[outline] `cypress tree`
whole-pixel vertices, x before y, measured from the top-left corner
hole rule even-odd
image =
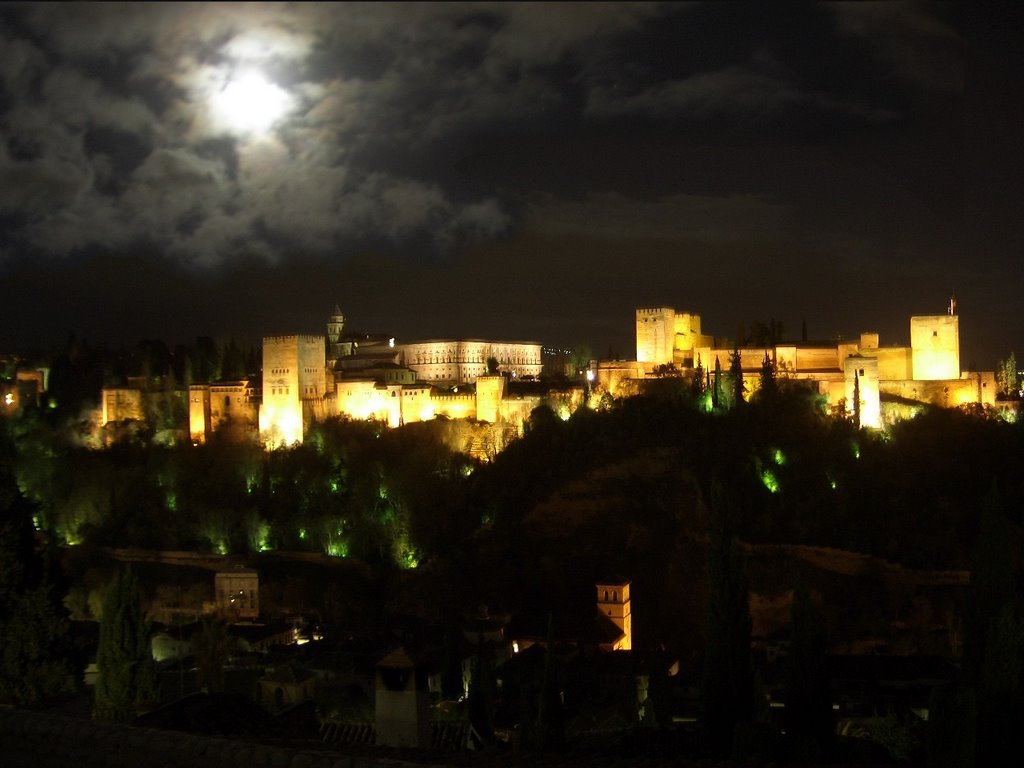
[[[749,597],[740,559],[720,482],[716,478],[712,483],[706,564],[708,584],[703,692],[703,708],[704,726],[710,748],[719,753],[727,753],[731,748],[736,725],[752,721],[754,706],[753,674],[750,647],[752,626],[749,608]]]
[[[776,369],[774,361],[770,358],[767,349],[761,366],[759,389],[762,398],[772,398],[776,393],[777,388],[776,377]]]
[[[694,371],[692,389],[694,399],[699,405],[703,405],[702,401],[705,389],[705,371],[699,354],[698,353]]]
[[[716,356],[714,371],[714,375],[712,387],[712,406],[715,411],[723,404],[723,395],[721,381],[721,369],[720,358]]]
[[[861,413],[860,404],[861,400],[860,395],[859,377],[857,371],[855,370],[853,397],[853,413],[854,427],[859,430],[861,425]]]
[[[966,672],[976,691],[976,765],[995,765],[1000,759],[1000,745],[1012,743],[1024,713],[1024,684],[1021,661],[1024,650],[1024,630],[1016,610],[1016,578],[1014,558],[1010,542],[1012,537],[998,490],[994,485],[983,503],[980,529],[973,553],[963,663]]]
[[[786,734],[796,759],[812,762],[820,760],[829,750],[834,739],[835,725],[825,663],[825,636],[822,618],[812,602],[807,585],[801,580],[794,591],[792,610],[792,645],[788,660],[785,707]]]
[[[730,376],[733,389],[732,394],[732,405],[739,408],[744,402],[744,388],[741,357],[738,348],[734,348],[732,355],[730,357]]]
[[[100,719],[128,720],[132,718],[139,707],[156,699],[156,680],[152,657],[148,627],[143,615],[138,583],[130,568],[120,571],[108,589],[104,600],[97,657],[98,676],[95,689],[95,718]]]

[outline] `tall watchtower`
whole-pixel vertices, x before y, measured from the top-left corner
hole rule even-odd
[[[341,342],[345,319],[337,303],[327,322],[327,359],[336,360],[341,356]]]
[[[597,583],[597,606],[599,611],[613,622],[623,632],[623,637],[615,645],[614,650],[631,650],[631,630],[630,581],[621,579],[609,579]]]

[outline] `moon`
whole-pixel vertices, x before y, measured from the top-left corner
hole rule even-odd
[[[247,71],[232,77],[226,82],[222,90],[215,94],[213,106],[220,122],[232,131],[247,134],[265,134],[289,112],[293,105],[292,97],[284,90],[268,80],[259,71]]]

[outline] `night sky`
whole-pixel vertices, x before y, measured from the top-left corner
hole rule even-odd
[[[879,330],[883,344],[908,344],[910,314],[942,314],[952,291],[959,299],[962,363],[989,369],[1012,349],[1024,356],[1022,325],[1024,38],[1021,12],[957,4],[759,4],[99,5],[4,5],[0,16],[0,351],[62,344],[71,330],[91,341],[132,343],[145,336],[186,343],[199,334],[256,342],[262,335],[320,331],[336,302],[355,331],[393,334],[401,340],[445,336],[525,339],[633,356],[633,308],[665,304],[702,314],[706,331],[731,337],[740,322],[780,320],[795,339],[804,320],[812,339]],[[277,107],[260,123],[252,109]]]

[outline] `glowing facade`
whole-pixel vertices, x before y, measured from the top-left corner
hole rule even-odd
[[[714,339],[701,333],[701,319],[699,315],[687,313],[677,313],[674,309],[665,307],[641,308],[636,310],[637,362],[658,365],[674,364],[678,366],[694,366],[694,351],[701,347],[713,345]]]
[[[865,332],[856,340],[824,344],[801,342],[734,349],[730,342],[702,334],[699,316],[665,307],[636,309],[637,361],[599,363],[597,374],[599,386],[614,395],[627,395],[637,390],[635,381],[658,374],[657,368],[671,363],[690,376],[699,364],[707,376],[718,360],[724,372],[729,369],[734,352],[739,352],[746,393],[756,391],[765,354],[772,360],[780,377],[812,381],[831,406],[853,414],[856,389],[862,426],[880,427],[886,419],[886,402],[909,401],[946,406],[971,404],[995,405],[996,390],[993,372],[966,372],[960,370],[959,321],[953,301],[947,314],[910,317],[910,346],[880,347],[878,333]]]
[[[540,377],[542,369],[542,344],[530,342],[502,342],[479,340],[432,340],[394,345],[400,356],[400,363],[415,372],[418,378],[431,384],[447,386],[472,383],[479,377],[488,374],[488,360],[493,359],[498,363],[499,371],[520,379],[535,379]]]
[[[264,443],[271,446],[301,443],[306,428],[316,415],[317,405],[323,401],[327,385],[325,337],[309,335],[265,337],[263,345],[262,405],[259,418],[259,432]]]
[[[630,582],[625,580],[614,579],[596,583],[598,610],[618,627],[622,634],[618,639],[611,644],[608,650],[632,650],[631,627]]]

